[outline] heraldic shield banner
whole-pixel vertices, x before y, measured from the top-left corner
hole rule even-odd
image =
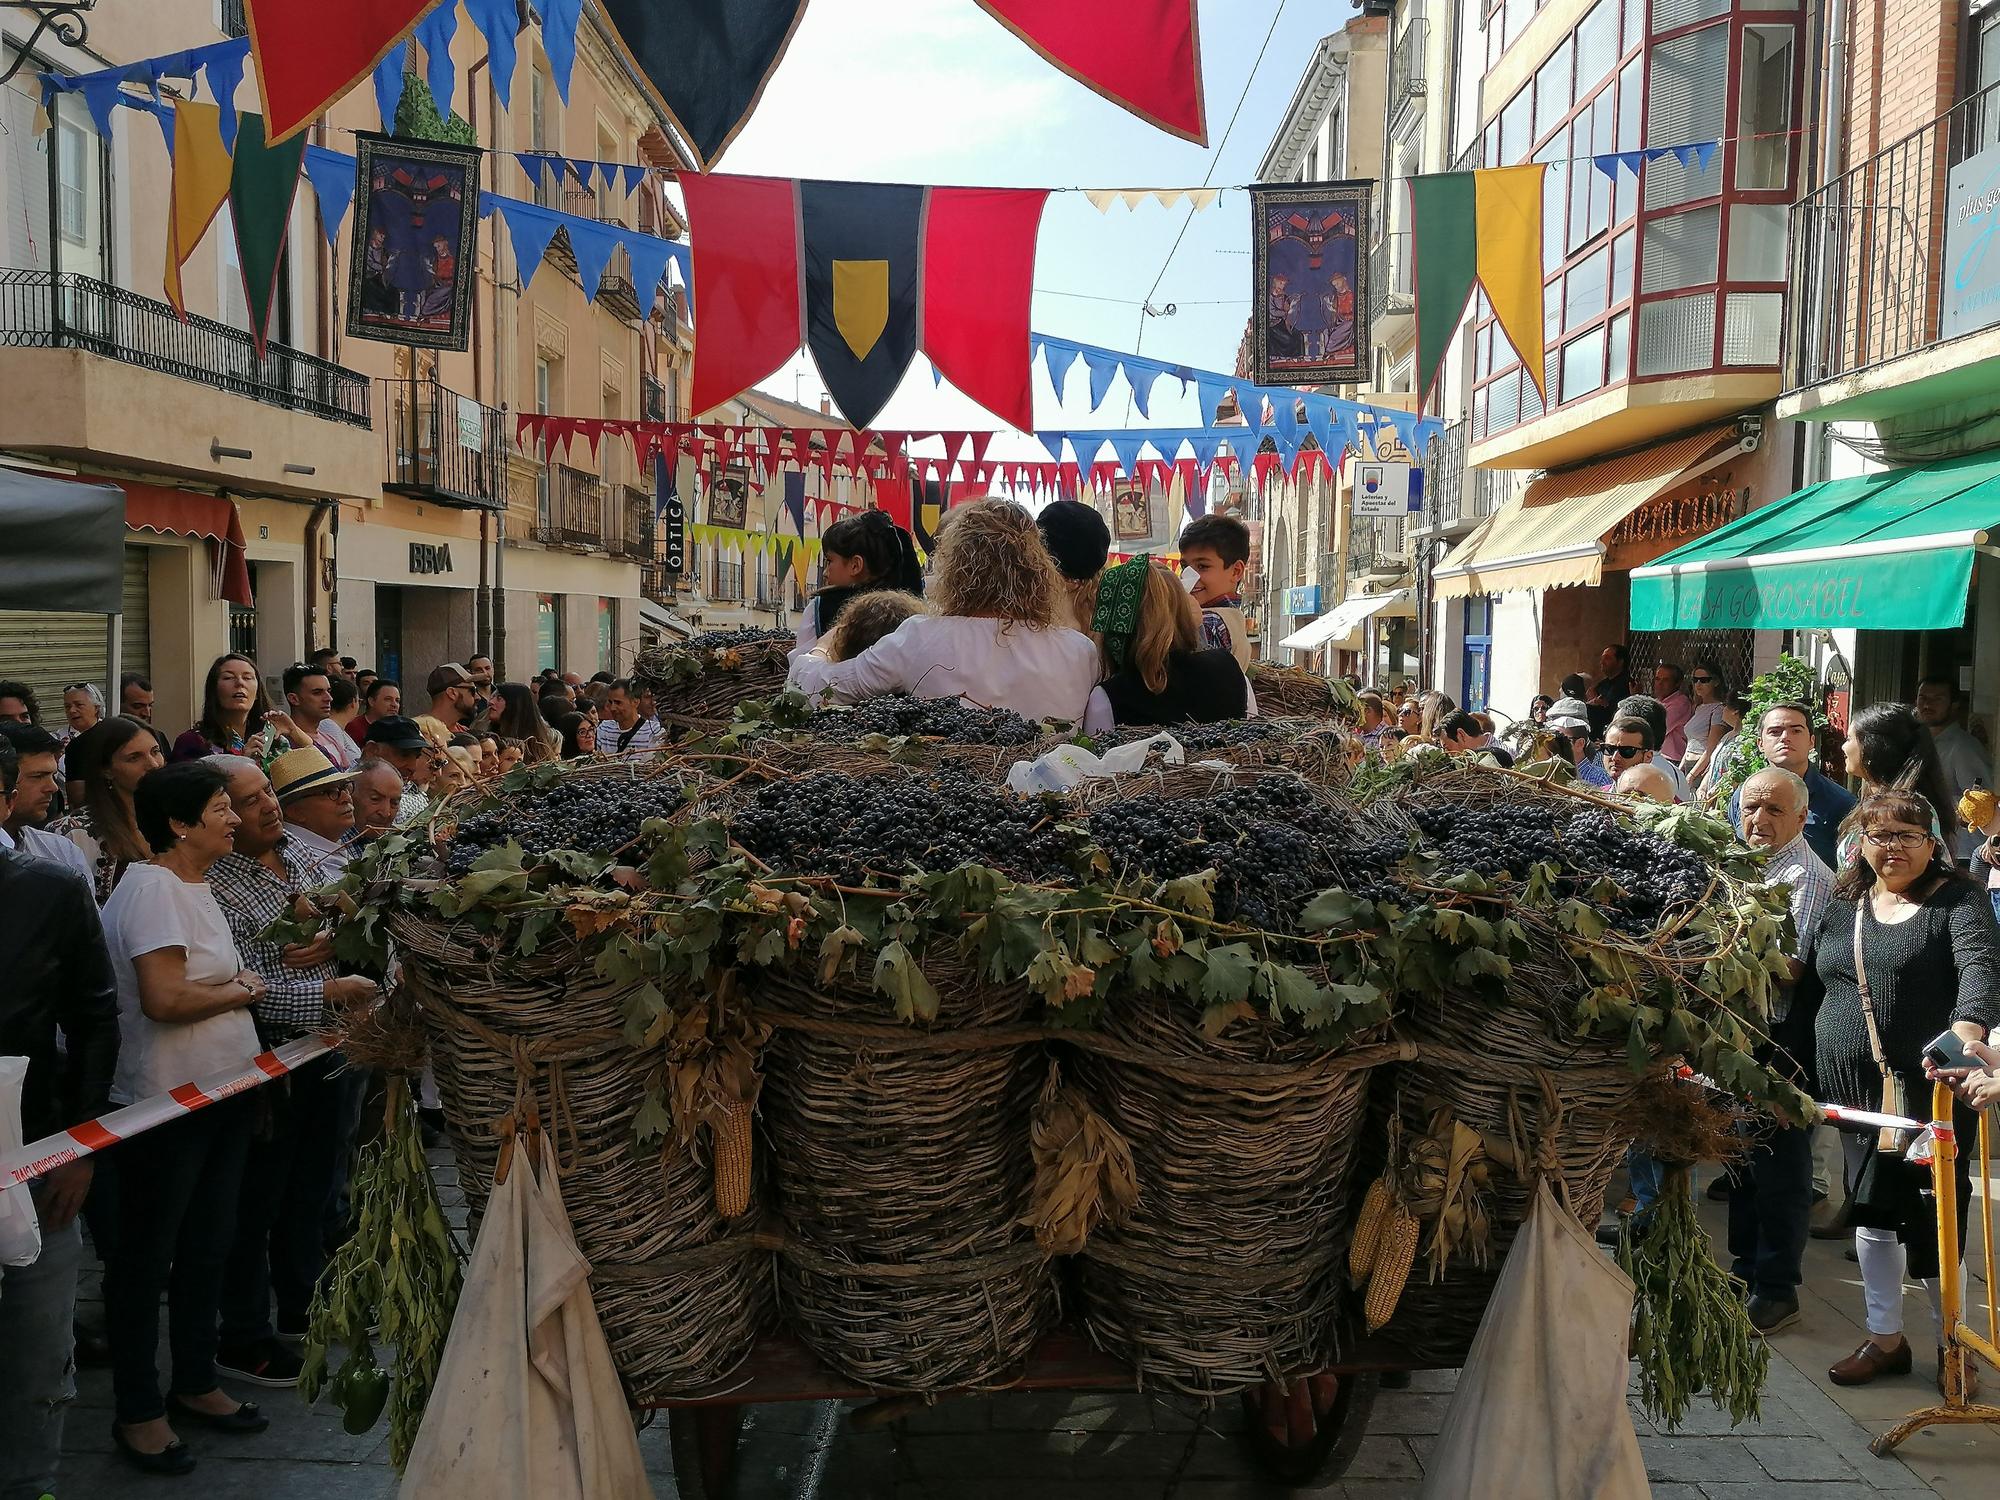
[[[479,152],[471,149],[357,133],[357,200],[350,260],[347,333],[353,337],[442,350],[465,351],[469,344],[471,295],[475,280]]]
[[[1361,181],[1254,187],[1250,189],[1253,221],[1253,380],[1260,385],[1318,386],[1366,381],[1370,340],[1366,259],[1359,246],[1370,225],[1371,183]]]

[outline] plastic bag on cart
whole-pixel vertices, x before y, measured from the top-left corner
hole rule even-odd
[[[1536,1497],[1565,1500],[1642,1500],[1651,1493],[1627,1402],[1627,1349],[1634,1285],[1570,1213],[1559,1205],[1544,1178],[1529,1216],[1513,1242],[1461,1374],[1420,1492],[1424,1500],[1457,1500],[1476,1495]]]
[[[588,1263],[574,1241],[545,1136],[535,1134],[536,1148],[517,1138],[501,1160],[512,1165],[492,1194],[474,1248],[433,1393],[399,1490],[402,1500],[644,1500],[652,1495],[623,1391],[590,1296]]]
[[[41,1247],[39,1223],[27,1184],[0,1189],[0,1266],[28,1266],[39,1258]],[[29,1059],[17,1056],[0,1056],[0,1159],[24,1144],[21,1101]]]
[[[1142,771],[1150,754],[1159,752],[1167,764],[1180,765],[1186,760],[1183,747],[1171,734],[1165,732],[1109,750],[1100,756],[1079,745],[1061,744],[1034,761],[1018,761],[1010,768],[1006,786],[1019,795],[1063,791],[1091,779]]]

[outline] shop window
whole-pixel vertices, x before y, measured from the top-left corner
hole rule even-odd
[[[1717,25],[1669,39],[1651,48],[1645,136],[1646,145],[1677,146],[1720,139],[1728,133],[1726,88],[1729,58],[1729,29]],[[1705,168],[1695,161],[1684,167],[1672,156],[1648,163],[1645,170],[1645,207],[1669,207],[1720,193],[1722,151],[1712,153]]]
[[[1791,140],[1794,63],[1794,27],[1787,25],[1752,25],[1743,29],[1736,148],[1735,186],[1742,190],[1782,190],[1787,187]]]
[[[251,588],[252,603],[247,605],[231,602],[229,609],[229,651],[256,662],[258,640],[256,599],[259,568],[258,564],[252,563],[248,566]]]
[[[1644,245],[1641,290],[1649,293],[1715,282],[1718,278],[1719,204],[1647,221],[1643,229]]]
[[[1785,280],[1789,209],[1786,204],[1732,204],[1730,215],[1728,265],[1728,278],[1737,281],[1775,282]]]
[[[616,671],[616,639],[613,602],[601,596],[598,600],[597,621],[598,670]]]
[[[1645,377],[1711,368],[1713,361],[1715,293],[1706,292],[1642,304],[1639,315],[1638,376]]]

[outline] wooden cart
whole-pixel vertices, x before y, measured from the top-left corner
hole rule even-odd
[[[824,1367],[793,1337],[778,1334],[762,1341],[725,1390],[648,1404],[667,1410],[676,1481],[682,1500],[730,1500],[736,1493],[739,1464],[738,1441],[747,1405],[828,1400],[868,1400],[851,1419],[862,1428],[884,1425],[928,1404],[923,1396],[890,1395],[846,1381]],[[1324,1416],[1316,1420],[1304,1380],[1294,1381],[1288,1394],[1273,1386],[1242,1395],[1249,1417],[1244,1438],[1251,1459],[1266,1477],[1285,1485],[1323,1484],[1339,1477],[1353,1459],[1364,1436],[1382,1373],[1409,1371],[1410,1365],[1379,1345],[1362,1340],[1341,1364],[1323,1373],[1337,1383]],[[1010,1391],[1135,1391],[1131,1369],[1100,1352],[1077,1330],[1061,1327],[1038,1342]],[[1289,1400],[1292,1427],[1312,1429],[1311,1441],[1295,1447],[1271,1437],[1261,1414]]]

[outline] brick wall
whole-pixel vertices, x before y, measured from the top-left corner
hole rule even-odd
[[[1960,9],[1954,0],[1849,0],[1849,110],[1845,165],[1852,167],[1949,110],[1956,98],[1961,25]]]

